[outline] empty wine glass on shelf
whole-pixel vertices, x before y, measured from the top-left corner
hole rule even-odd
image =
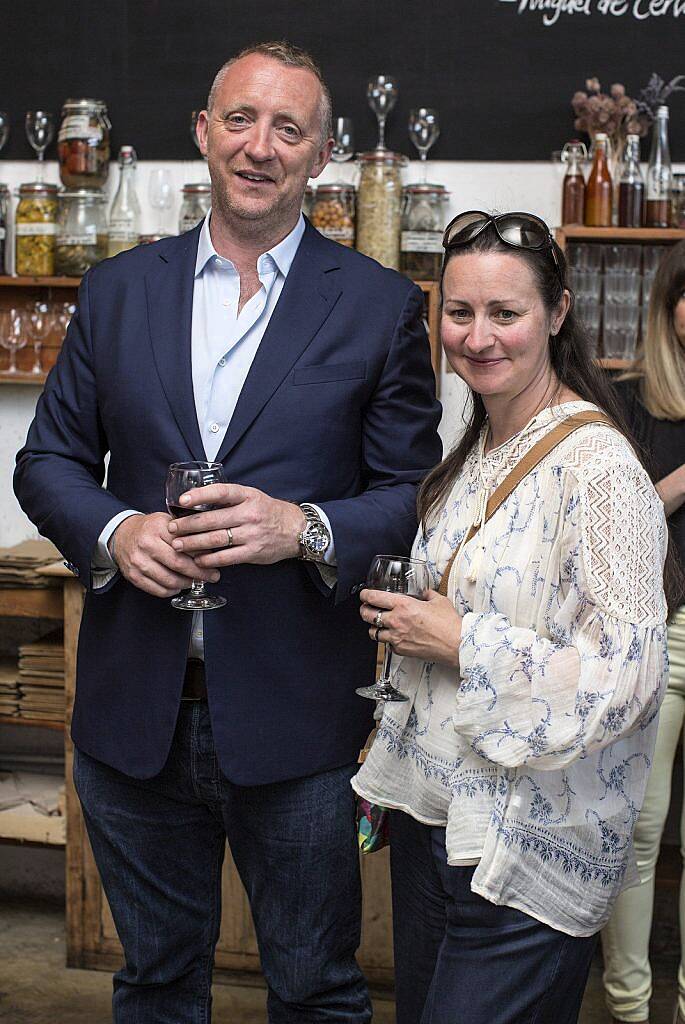
[[[18,373],[16,362],[16,352],[27,344],[27,339],[24,327],[24,319],[21,310],[14,308],[0,310],[0,344],[9,351],[9,366],[7,372],[11,374]]]
[[[333,133],[334,141],[334,145],[331,154],[331,160],[336,163],[343,163],[351,159],[354,149],[354,142],[353,123],[351,118],[345,117],[337,117],[334,121],[334,129]]]
[[[6,112],[0,111],[0,151],[3,149],[8,139],[10,127],[9,116]]]
[[[55,128],[54,118],[51,112],[39,110],[26,112],[25,129],[28,142],[36,153],[38,159],[37,182],[42,182],[44,178],[44,158],[45,150],[53,140]]]
[[[191,507],[180,504],[180,497],[187,491],[212,484],[225,482],[222,465],[218,463],[197,461],[171,464],[166,479],[165,493],[167,509],[172,518],[180,518],[212,510],[215,506],[209,503],[199,504]],[[223,607],[226,603],[226,599],[218,595],[211,595],[206,592],[204,581],[194,580],[189,591],[172,599],[171,604],[176,609],[192,611],[206,611]]]
[[[65,301],[57,308],[56,320],[61,329],[62,337],[66,334],[68,328],[71,320],[77,308],[76,303],[69,301]]]
[[[413,109],[410,113],[408,128],[409,132],[409,137],[419,152],[422,165],[422,181],[426,182],[426,173],[425,162],[427,158],[427,153],[437,140],[440,134],[440,130],[438,112],[434,108],[421,108]]]
[[[377,555],[373,558],[367,575],[366,588],[410,596],[422,600],[432,583],[426,561],[406,557]],[[409,700],[407,696],[394,687],[391,681],[390,668],[393,650],[390,644],[386,643],[381,677],[371,686],[363,687],[356,690],[357,695],[379,701],[402,702]]]
[[[392,76],[381,74],[369,80],[367,87],[367,98],[369,105],[377,116],[379,135],[376,149],[385,149],[385,127],[387,116],[395,105],[398,94],[398,87],[396,79]]]
[[[151,171],[148,183],[148,198],[151,206],[158,211],[158,225],[157,234],[161,235],[165,234],[165,212],[172,207],[172,197],[171,178],[168,170],[158,168]]]
[[[43,370],[41,363],[41,350],[44,342],[49,335],[54,325],[55,319],[54,312],[49,303],[38,299],[26,312],[26,330],[32,341],[34,352],[34,362],[31,373],[36,374],[42,374]]]

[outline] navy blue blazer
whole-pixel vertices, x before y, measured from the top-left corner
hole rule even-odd
[[[308,225],[218,453],[228,479],[294,502],[314,501],[328,513],[335,539],[339,582],[330,592],[315,566],[292,559],[268,566],[248,565],[223,570],[216,590],[227,598],[227,607],[204,616],[205,663],[212,725],[221,769],[233,783],[251,785],[304,776],[354,761],[368,730],[372,705],[353,692],[372,678],[376,649],[358,615],[358,599],[350,594],[376,553],[406,553],[416,531],[416,484],[440,458],[439,417],[419,289],[403,276],[328,240]],[[14,489],[26,513],[74,566],[87,591],[79,641],[77,691],[71,735],[79,749],[131,776],[147,779],[162,770],[177,719],[192,615],[172,609],[169,600],[151,597],[118,576],[105,589],[92,590],[90,566],[100,532],[115,514],[129,507],[147,513],[165,510],[164,483],[169,463],[205,457],[194,404],[191,374],[191,311],[199,227],[185,235],[138,248],[97,265],[82,280],[79,305],[17,461]],[[110,453],[106,484],[104,459]]]

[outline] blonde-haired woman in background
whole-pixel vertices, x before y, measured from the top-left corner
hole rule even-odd
[[[651,291],[647,328],[643,346],[633,366],[616,383],[628,423],[652,462],[652,475],[664,504],[674,545],[685,565],[685,240],[670,249],[658,268]],[[615,905],[614,914],[602,934],[605,965],[604,980],[607,1002],[614,1021],[648,1022],[652,980],[648,954],[653,908],[655,868],[670,800],[672,767],[685,720],[685,592],[667,631],[671,675],[661,711],[651,773],[640,817],[633,838],[641,884],[622,893]],[[681,881],[680,906],[681,961],[678,976],[678,1005],[675,1019],[678,1024],[685,1024],[685,882]],[[681,822],[681,845],[685,838],[685,812]]]

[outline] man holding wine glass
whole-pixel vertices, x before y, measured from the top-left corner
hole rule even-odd
[[[331,150],[331,101],[319,70],[308,55],[287,44],[260,44],[230,61],[218,72],[196,129],[212,182],[212,212],[189,233],[123,253],[89,270],[56,367],[50,375],[17,467],[14,488],[38,529],[56,543],[87,590],[81,633],[74,719],[75,779],[93,849],[127,960],[114,982],[114,1022],[209,1021],[211,967],[220,925],[220,877],[226,839],[249,896],[268,993],[269,1020],[275,1022],[338,1020],[361,1024],[372,1016],[365,982],[356,963],[361,897],[350,777],[370,724],[370,705],[353,692],[371,680],[376,656],[352,597],[376,551],[407,554],[416,529],[416,487],[439,458],[438,415],[420,291],[407,279],[318,234],[299,213],[305,186],[327,163]]]

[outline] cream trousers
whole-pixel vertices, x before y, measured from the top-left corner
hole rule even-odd
[[[640,884],[624,891],[617,900],[611,919],[601,934],[605,967],[604,982],[607,1005],[612,1015],[620,1021],[635,1022],[648,1020],[652,987],[652,976],[648,953],[653,911],[655,868],[660,848],[660,843],[670,803],[672,769],[685,717],[685,605],[678,610],[668,630],[668,646],[670,666],[669,684],[661,707],[655,751],[642,811],[635,828],[634,845]],[[685,1018],[685,882],[681,876],[679,912],[681,943],[681,957],[678,975],[679,1009]],[[681,855],[685,842],[685,807],[681,812]]]

